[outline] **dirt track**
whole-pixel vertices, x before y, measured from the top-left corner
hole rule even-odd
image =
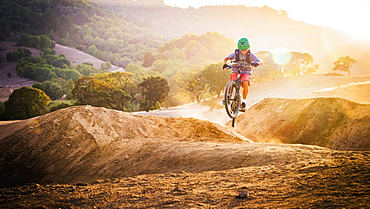
[[[33,182],[39,183],[1,189],[0,207],[7,208],[173,208],[337,208],[365,208],[370,206],[370,169],[370,152],[336,151],[316,146],[258,143],[252,143],[241,139],[227,128],[214,123],[196,119],[146,116],[140,116],[102,108],[83,106],[64,109],[32,119],[2,124],[0,128],[5,132],[0,137],[2,155],[0,163],[1,182],[11,184]],[[244,198],[237,197],[241,192],[248,192],[249,196]]]
[[[253,166],[217,171],[197,172],[199,173],[184,172],[133,176],[133,177],[96,181],[91,184],[81,183],[70,185],[44,185],[33,184],[21,187],[0,190],[2,194],[0,205],[14,207],[35,208],[39,207],[48,208],[368,208],[370,204],[369,156],[357,153],[321,151],[315,150],[314,152],[322,157],[301,159],[305,155],[301,152],[297,156],[300,161],[292,163],[270,163],[264,166]],[[244,192],[248,192],[248,198],[238,198]]]

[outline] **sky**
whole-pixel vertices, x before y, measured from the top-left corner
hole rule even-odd
[[[184,8],[193,7],[198,8],[202,6],[219,5],[244,5],[248,7],[258,6],[259,7],[266,5],[276,10],[285,10],[290,18],[299,21],[305,22],[314,25],[328,27],[342,30],[352,35],[356,39],[363,39],[370,40],[370,0],[303,0],[305,1],[297,0],[220,0],[164,0],[165,5],[175,6]]]

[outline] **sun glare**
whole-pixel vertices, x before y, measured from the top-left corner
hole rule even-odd
[[[278,50],[277,51],[273,53],[273,59],[275,63],[281,66],[288,64],[291,60],[292,58],[292,54],[288,50],[280,49]]]
[[[179,0],[164,0],[165,4],[183,8],[193,7],[198,8],[202,6],[219,5],[244,5],[248,7],[256,6],[261,7],[265,5],[277,10],[283,10],[287,12],[289,17],[295,20],[305,22],[314,25],[338,29],[346,32],[357,39],[365,39],[370,41],[370,28],[368,27],[370,24],[370,1],[366,0],[354,0],[350,2],[346,0],[313,0],[304,2],[300,1],[284,0],[252,0],[248,1],[242,0],[236,0],[232,1],[226,0],[191,0],[187,1]]]

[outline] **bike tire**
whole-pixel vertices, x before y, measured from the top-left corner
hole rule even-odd
[[[230,118],[236,118],[239,111],[240,105],[240,96],[238,91],[237,90],[237,85],[235,81],[229,81],[226,86],[225,91],[224,98],[225,108],[227,113]]]
[[[233,117],[235,118],[232,118],[232,127],[235,127],[236,125],[236,121],[237,117]]]

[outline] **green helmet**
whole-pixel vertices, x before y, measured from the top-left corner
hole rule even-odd
[[[250,46],[249,42],[247,38],[241,38],[238,42],[238,49],[241,50],[246,50],[250,48]]]

